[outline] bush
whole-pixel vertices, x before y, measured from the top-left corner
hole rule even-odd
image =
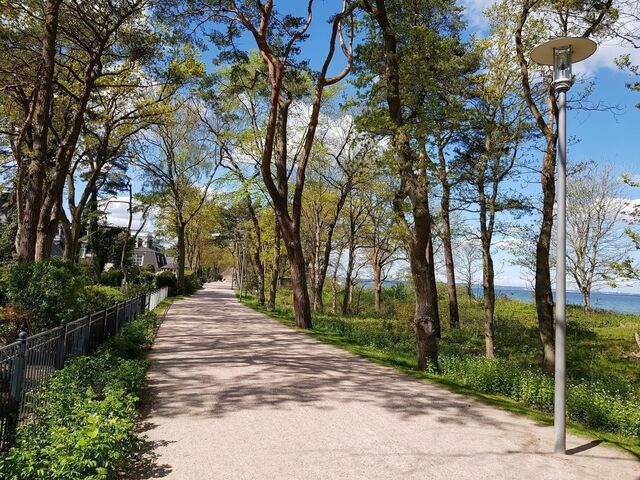
[[[120,302],[124,301],[125,297],[123,293],[119,289],[102,285],[89,285],[84,288],[82,295],[85,314],[102,310],[112,306]]]
[[[188,295],[195,293],[198,289],[202,288],[202,284],[200,280],[195,272],[190,271],[185,273],[184,280],[184,293]]]
[[[168,287],[168,296],[175,296],[177,293],[177,280],[176,275],[172,272],[168,271],[164,271],[155,276],[155,288],[158,289],[165,287]]]
[[[31,312],[16,308],[12,306],[0,307],[0,345],[5,345],[16,341],[18,334],[22,331],[32,331],[31,318]]]
[[[58,259],[53,258],[42,262],[20,262],[11,268],[6,279],[5,290],[8,303],[16,308],[30,311],[32,327],[38,330],[44,328],[56,326],[63,320],[72,320],[80,316],[84,309],[81,296],[77,294],[89,283],[82,268],[76,264]]]
[[[443,355],[440,359],[440,375],[457,383],[479,392],[506,396],[543,412],[553,412],[554,386],[553,379],[540,373],[523,369],[504,359],[477,357],[460,357]],[[567,415],[572,420],[590,427],[630,437],[640,437],[640,399],[637,392],[625,392],[625,397],[620,396],[614,385],[608,385],[602,382],[572,382],[567,387]]]
[[[130,285],[141,285],[147,287],[151,289],[153,286],[155,278],[155,274],[147,270],[141,270],[137,275],[129,277],[128,281]]]
[[[140,440],[133,432],[137,415],[136,406],[145,378],[148,362],[142,358],[146,347],[150,345],[156,318],[152,312],[134,319],[123,331],[122,336],[114,338],[101,347],[95,357],[78,357],[68,362],[64,369],[57,371],[40,394],[46,402],[36,401],[29,421],[19,426],[14,446],[0,458],[0,479],[27,480],[45,478],[56,480],[93,480],[115,478],[117,473],[125,467],[140,444]]]
[[[122,284],[122,280],[124,279],[124,274],[121,270],[115,269],[110,269],[110,270],[102,272],[100,276],[100,284],[113,287],[120,288]]]

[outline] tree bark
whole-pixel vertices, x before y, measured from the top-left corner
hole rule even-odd
[[[58,22],[61,0],[50,0],[46,2],[44,14],[44,34],[41,53],[42,66],[36,91],[32,117],[33,123],[31,130],[32,140],[31,153],[26,170],[26,184],[22,185],[22,172],[18,171],[18,181],[16,187],[16,198],[18,221],[15,244],[17,256],[20,260],[33,261],[36,256],[36,242],[38,231],[39,215],[42,207],[44,194],[44,185],[47,167],[49,142],[48,138],[51,102],[53,97],[53,79],[55,67],[56,43],[58,31]],[[18,168],[23,169],[20,161]],[[18,156],[22,157],[22,152],[18,152]]]
[[[267,306],[268,310],[273,311],[275,308],[280,267],[281,245],[281,235],[279,226],[276,218],[274,233],[274,255],[272,263],[269,296]]]
[[[352,292],[352,278],[355,260],[355,244],[354,233],[351,232],[349,240],[347,266],[345,276],[343,299],[341,310],[342,315],[350,314],[351,312],[350,304]]]
[[[443,224],[442,239],[447,277],[447,286],[449,317],[449,323],[451,328],[459,328],[460,324],[458,303],[456,286],[455,273],[451,238],[450,207],[450,192],[448,187],[443,189],[441,201],[441,212]]]
[[[178,292],[182,295],[185,291],[185,232],[186,226],[180,218],[176,219],[177,239],[177,258],[176,273]]]
[[[300,239],[299,232],[292,231],[290,227],[279,219],[282,234],[290,263],[292,284],[293,288],[293,298],[296,327],[307,329],[312,329],[311,310],[311,306],[307,288],[306,267],[302,246]]]
[[[376,262],[373,269],[374,281],[374,308],[376,312],[380,312],[381,308],[382,300],[382,267]]]
[[[417,358],[418,369],[423,370],[430,364],[437,367],[438,363],[438,347],[437,310],[437,304],[433,300],[433,286],[429,266],[425,253],[427,249],[422,240],[413,238],[410,245],[410,262],[416,297],[416,305],[414,317],[414,324],[416,336]]]
[[[547,143],[547,150],[544,155],[543,166],[541,175],[543,196],[542,217],[540,232],[536,247],[536,265],[535,288],[536,309],[538,318],[539,333],[543,348],[542,357],[542,369],[550,375],[555,371],[555,343],[554,320],[554,310],[549,262],[550,258],[551,238],[553,219],[553,213],[555,197],[555,162],[556,158],[555,145],[555,134],[553,144]]]

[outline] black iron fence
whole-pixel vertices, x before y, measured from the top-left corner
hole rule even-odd
[[[155,308],[167,295],[169,289],[165,287],[150,293],[138,295],[106,309],[63,324],[55,328],[30,336],[23,331],[16,342],[0,348],[0,450],[6,449],[10,444],[13,433],[19,422],[28,416],[38,388],[47,381],[54,371],[63,367],[69,357],[93,354],[98,346],[111,337],[118,334],[124,325],[139,314]]]

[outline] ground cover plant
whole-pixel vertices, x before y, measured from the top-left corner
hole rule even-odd
[[[112,338],[99,349],[95,356],[74,358],[56,373],[41,392],[30,419],[18,427],[14,445],[8,452],[0,455],[0,478],[10,480],[33,480],[37,479],[70,480],[103,480],[115,478],[118,472],[128,464],[141,442],[134,432],[138,404],[149,363],[144,357],[153,340],[153,333],[158,324],[156,313],[148,312],[131,321],[124,329],[120,336]]]
[[[328,313],[314,313],[314,336],[417,376],[428,377],[455,389],[495,399],[509,399],[513,409],[518,410],[517,405],[547,414],[553,412],[553,379],[541,372],[538,334],[534,306],[504,297],[498,299],[496,311],[496,358],[483,357],[483,311],[481,302],[462,296],[460,304],[461,329],[450,329],[446,317],[445,298],[441,298],[442,326],[440,365],[428,368],[426,372],[418,372],[415,357],[415,337],[410,329],[413,301],[411,291],[402,286],[388,290],[384,310],[375,314],[372,310],[371,292],[365,289],[355,294],[358,314],[347,316]],[[637,361],[625,357],[635,348],[634,332],[640,330],[640,316],[598,311],[585,315],[580,307],[568,307],[567,357],[568,373],[567,412],[569,419],[577,424],[603,433],[606,438],[640,455],[640,369]],[[281,291],[279,308],[269,314],[293,326],[289,293]],[[250,296],[246,303],[255,308],[259,308]],[[330,297],[325,305],[332,305]]]

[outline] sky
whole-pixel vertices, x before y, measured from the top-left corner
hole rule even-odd
[[[622,54],[630,54],[635,64],[640,64],[640,49],[634,50],[615,41],[600,46],[592,57],[574,66],[574,72],[593,81],[594,87],[590,100],[612,108],[602,111],[587,111],[572,109],[572,93],[576,93],[577,86],[568,92],[567,134],[570,140],[568,148],[568,162],[573,163],[591,160],[603,165],[610,165],[617,174],[625,173],[640,178],[640,159],[638,154],[640,143],[640,110],[634,106],[640,102],[640,94],[632,92],[624,86],[632,80],[631,76],[617,68],[614,63],[615,58]],[[309,32],[310,37],[303,47],[304,55],[309,57],[313,66],[318,66],[326,54],[329,27],[322,17],[343,3],[336,0],[316,0],[313,23]],[[500,242],[495,249],[496,284],[506,286],[530,286],[527,274],[511,264],[511,259],[504,248],[504,242]],[[464,16],[468,25],[466,33],[485,36],[488,26],[481,11],[491,4],[491,0],[463,0]],[[304,3],[298,0],[276,1],[282,10],[292,9],[296,14],[304,14]],[[123,221],[126,214],[126,206],[113,203],[110,219]],[[626,197],[640,203],[640,188],[634,189],[629,188],[624,192]],[[254,48],[253,38],[240,38],[238,44],[249,49]],[[334,73],[343,67],[341,55],[337,55],[332,67]],[[635,286],[629,286],[618,291],[635,292],[639,289]],[[540,154],[533,154],[531,162],[540,162]],[[628,26],[640,33],[640,23]],[[539,186],[535,185],[531,187],[531,193],[539,193]],[[209,52],[203,58],[208,64],[213,53]]]
[[[628,174],[634,177],[640,176],[639,133],[640,135],[640,110],[634,106],[640,103],[640,93],[631,91],[624,85],[634,80],[631,75],[620,70],[614,63],[615,58],[623,54],[630,54],[633,64],[640,64],[640,49],[634,49],[615,40],[600,45],[593,56],[573,66],[573,72],[593,81],[594,89],[590,97],[593,103],[611,107],[610,109],[585,111],[572,108],[572,94],[576,93],[577,86],[568,92],[567,133],[569,140],[567,151],[568,164],[594,160],[599,165],[610,166],[616,174]],[[498,247],[493,249],[496,266],[496,281],[497,285],[530,287],[530,275],[511,264],[512,259],[506,251],[501,248],[502,243]],[[465,8],[464,15],[470,30],[479,35],[486,33],[487,25],[482,10],[494,2],[490,0],[464,0]],[[640,188],[625,188],[624,193],[626,198],[633,202],[640,203]],[[615,291],[629,293],[638,293],[639,289],[637,285],[621,283]],[[627,26],[640,35],[640,21]],[[601,286],[601,291],[611,291],[611,287]],[[568,280],[568,289],[572,289],[576,286]]]

